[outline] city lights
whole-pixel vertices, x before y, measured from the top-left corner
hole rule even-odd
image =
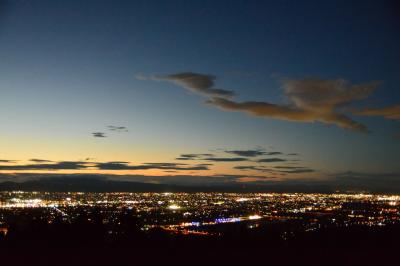
[[[276,223],[286,223],[302,221],[302,227],[305,232],[331,227],[347,227],[352,225],[373,226],[380,227],[400,222],[400,197],[391,195],[351,194],[339,194],[271,193],[265,194],[253,193],[240,194],[236,193],[116,193],[46,192],[15,192],[0,192],[0,224],[3,234],[7,231],[8,222],[7,217],[35,210],[41,215],[36,219],[41,219],[51,224],[56,219],[71,223],[80,217],[84,213],[90,216],[94,209],[100,210],[104,217],[101,222],[106,225],[119,224],[119,215],[128,213],[141,221],[142,225],[142,231],[147,231],[152,228],[160,228],[171,233],[210,235],[209,230],[215,226],[234,224],[248,224],[248,228],[258,228],[261,224]]]

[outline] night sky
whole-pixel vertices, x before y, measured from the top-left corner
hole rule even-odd
[[[157,183],[206,185],[221,184],[309,184],[329,182],[359,186],[398,186],[400,193],[400,5],[393,1],[131,1],[0,0],[0,181],[26,179],[57,174],[99,174],[123,180]]]

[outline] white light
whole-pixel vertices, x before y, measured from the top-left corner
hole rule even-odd
[[[173,204],[173,205],[168,206],[169,209],[174,210],[180,209],[181,207],[177,205]]]
[[[263,218],[262,217],[258,215],[251,215],[247,218],[249,218],[249,220],[255,220]]]
[[[247,198],[239,198],[235,200],[238,202],[242,202],[249,201],[249,199]]]

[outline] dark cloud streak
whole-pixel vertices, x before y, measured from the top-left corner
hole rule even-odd
[[[265,158],[257,160],[257,162],[271,163],[274,162],[283,162],[287,161],[286,159],[276,158]]]
[[[93,137],[100,138],[105,138],[106,137],[105,133],[101,132],[94,132],[92,133]]]
[[[238,156],[249,157],[255,157],[263,155],[267,154],[265,153],[267,152],[260,150],[227,150],[226,153],[233,154]]]
[[[18,161],[16,160],[12,160],[4,159],[0,159],[0,163],[14,163]]]
[[[212,75],[202,74],[190,72],[184,72],[162,76],[157,76],[145,77],[141,76],[136,78],[143,79],[147,79],[161,81],[167,81],[172,82],[190,91],[207,96],[212,97],[230,98],[234,95],[233,91],[215,88],[214,85],[216,77]]]
[[[61,162],[53,163],[48,163],[44,164],[38,163],[34,164],[18,165],[0,165],[0,170],[79,170],[86,169],[89,167],[87,163],[88,162],[74,161],[59,161]]]
[[[231,158],[227,157],[226,158],[222,157],[212,157],[208,158],[205,158],[201,160],[216,162],[233,162],[248,161],[248,159],[247,158],[239,157],[235,157]]]
[[[31,162],[40,163],[50,163],[54,161],[42,159],[30,159]]]
[[[116,126],[111,125],[107,126],[108,130],[118,132],[128,132],[128,128],[124,126]]]
[[[147,163],[139,165],[131,165],[125,162],[108,162],[104,163],[98,163],[94,166],[101,170],[148,170],[152,169],[169,170],[176,170],[174,171],[183,170],[209,170],[209,168],[205,165],[192,165],[169,163]]]

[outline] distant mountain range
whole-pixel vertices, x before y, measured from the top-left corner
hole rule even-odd
[[[14,190],[31,191],[68,192],[66,191],[85,192],[322,192],[326,193],[335,192],[329,186],[309,186],[287,185],[283,186],[271,185],[243,185],[239,184],[204,186],[188,186],[164,184],[156,184],[136,182],[108,180],[104,178],[76,177],[55,177],[53,178],[43,178],[21,182],[7,181],[0,183],[0,191],[10,191]]]
[[[32,174],[27,174],[16,178],[10,175],[4,176],[2,180],[0,178],[0,191],[10,191],[15,190],[32,191],[67,192],[65,191],[78,192],[288,192],[293,193],[297,192],[312,193],[354,192],[399,194],[400,190],[400,184],[393,182],[382,182],[393,180],[389,178],[378,180],[374,176],[368,184],[368,179],[364,178],[362,183],[358,178],[345,177],[337,179],[333,181],[272,182],[266,183],[240,183],[236,182],[210,184],[206,182],[202,182],[178,184],[170,182],[166,182],[166,178],[159,183],[137,181],[131,181],[124,179],[119,180],[120,176],[90,175],[72,174],[44,176]]]

